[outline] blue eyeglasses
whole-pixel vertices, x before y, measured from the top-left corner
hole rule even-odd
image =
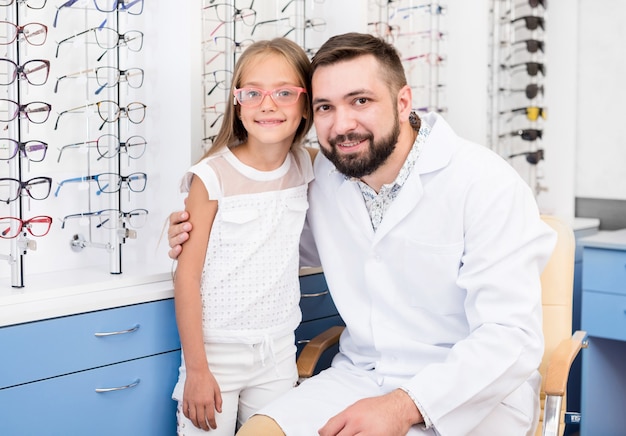
[[[66,179],[58,183],[58,186],[53,196],[57,197],[62,186],[67,183],[79,183],[83,182],[96,181],[99,188],[95,195],[99,195],[103,193],[117,193],[122,187],[122,183],[125,182],[129,190],[135,192],[141,192],[145,190],[147,179],[147,174],[142,172],[136,172],[127,176],[123,176],[116,173],[103,173],[95,175],[74,178]]]

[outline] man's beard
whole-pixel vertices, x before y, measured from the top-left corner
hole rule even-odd
[[[338,171],[349,177],[360,178],[369,175],[383,165],[395,149],[400,132],[400,128],[397,114],[395,114],[394,125],[391,132],[387,136],[375,141],[374,136],[370,133],[366,134],[350,133],[347,135],[340,135],[333,138],[329,139],[330,149],[320,147],[322,153],[334,164]],[[336,143],[357,142],[364,140],[369,140],[369,153],[342,154],[337,151]]]

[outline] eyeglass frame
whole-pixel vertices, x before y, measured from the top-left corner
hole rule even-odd
[[[108,13],[121,10],[122,12],[126,12],[130,15],[140,15],[143,11],[144,4],[144,0],[130,0],[128,6],[124,0],[115,0],[115,5],[113,9],[109,10],[100,8],[97,0],[93,0],[94,2],[94,6],[98,11]],[[59,6],[57,8],[53,22],[53,27],[56,28],[58,19],[59,13],[62,8],[68,8],[74,5],[74,4],[80,0],[67,0],[66,2]],[[140,3],[140,12],[131,12],[129,8],[138,3]],[[122,7],[120,9],[120,3]]]
[[[143,46],[143,32],[136,30],[130,30],[120,34],[118,31],[112,28],[101,25],[100,26],[87,29],[70,36],[58,42],[55,54],[55,58],[58,58],[60,48],[62,44],[74,38],[78,37],[93,31],[94,32],[101,30],[107,30],[113,32],[117,35],[118,39],[116,44],[110,47],[105,47],[100,44],[98,39],[96,36],[96,44],[106,51],[101,56],[97,58],[97,62],[101,60],[108,50],[114,49],[124,45],[131,51],[137,52],[141,50]],[[138,34],[141,39],[140,47],[136,49],[130,47],[124,38],[128,33]]]
[[[0,85],[5,86],[13,84],[17,80],[25,79],[30,85],[37,86],[41,86],[45,84],[49,76],[50,66],[50,61],[43,59],[32,59],[27,61],[20,65],[10,59],[6,58],[0,58],[0,62],[6,62],[11,65],[15,66],[15,71],[11,80],[7,83],[0,83]],[[46,70],[45,79],[42,83],[33,83],[28,77],[29,74],[35,72],[40,71],[42,68]],[[26,65],[33,62],[42,62],[41,66],[35,68],[27,72],[25,70]]]
[[[93,73],[95,74],[95,78],[99,86],[95,93],[97,95],[105,88],[113,87],[122,82],[122,76],[126,77],[125,81],[130,88],[136,89],[140,88],[143,84],[145,72],[142,68],[134,67],[125,69],[125,70],[110,66],[100,66],[102,67],[92,68],[73,73],[71,73],[58,77],[54,89],[54,93],[57,93],[60,81],[67,78],[73,78],[78,75]],[[118,70],[118,76],[117,81],[113,85],[105,86],[108,84],[102,84],[98,76],[98,72],[105,69]],[[131,84],[127,77],[129,72],[133,72],[137,69],[137,75],[141,75],[141,83],[138,85]]]
[[[0,178],[0,182],[5,181],[13,181],[18,183],[17,195],[13,198],[9,198],[8,200],[4,200],[0,199],[0,202],[5,202],[8,204],[13,201],[17,200],[25,190],[28,196],[35,200],[45,200],[49,195],[51,190],[51,186],[52,180],[50,177],[40,176],[42,177],[34,177],[26,181],[22,181],[18,179],[12,178]],[[41,198],[37,198],[33,197],[28,186],[32,185],[33,180],[39,183],[48,183],[48,190],[46,195]]]
[[[110,134],[105,134],[94,140],[86,141],[75,143],[65,145],[59,148],[59,155],[56,162],[60,162],[61,157],[64,150],[70,148],[92,147],[96,148],[99,155],[98,160],[103,158],[108,159],[115,157],[123,152],[120,149],[124,148],[124,152],[128,155],[129,159],[139,159],[145,152],[145,147],[147,145],[147,141],[142,135],[133,135],[127,138],[126,142],[122,142],[116,135]],[[115,154],[108,156],[103,155],[98,145],[100,140],[101,140],[105,137],[113,137],[118,144]],[[139,146],[143,145],[144,147],[139,155],[131,155],[128,151],[128,141],[133,138],[138,138],[144,142],[136,144],[130,144]],[[90,144],[96,144],[94,145],[88,145]]]
[[[293,86],[281,86],[268,91],[255,87],[250,87],[234,88],[233,94],[234,98],[234,103],[236,106],[238,102],[243,107],[259,107],[268,95],[277,106],[290,106],[297,103],[301,94],[307,94],[306,88]],[[273,94],[283,90],[296,91],[297,95],[295,99],[292,103],[281,103],[276,101]],[[250,90],[256,91],[261,94],[261,98],[257,104],[243,103],[240,99],[239,93]]]
[[[29,233],[34,237],[41,237],[45,236],[49,233],[53,221],[52,217],[44,215],[39,215],[26,220],[23,220],[19,218],[10,216],[0,217],[0,224],[4,220],[10,220],[19,222],[19,229],[14,236],[6,236],[8,229],[0,232],[0,238],[5,239],[13,239],[18,237],[25,229]],[[43,221],[37,221],[43,224],[47,224],[47,230],[41,234],[37,234],[33,233],[31,224],[37,220],[44,219]]]
[[[12,103],[18,108],[14,115],[10,119],[6,120],[0,120],[0,122],[11,122],[18,118],[19,114],[24,114],[29,121],[35,124],[41,124],[45,123],[48,119],[52,108],[51,104],[41,101],[32,101],[25,104],[21,104],[13,100],[7,99],[0,99],[0,102],[5,101]],[[30,118],[28,114],[42,111],[46,111],[46,118],[42,121],[35,121]],[[43,108],[37,110],[29,111],[24,110],[30,105],[39,103],[42,104]]]
[[[21,33],[24,37],[24,40],[30,44],[34,46],[41,46],[47,41],[48,28],[45,24],[37,22],[26,23],[26,24],[20,26],[8,21],[0,21],[0,26],[4,23],[14,27],[15,29],[15,37],[10,41],[5,44],[4,43],[0,44],[1,45],[9,45],[16,41]],[[40,25],[43,29],[44,35],[43,42],[39,44],[35,44],[29,40],[24,31],[25,28],[31,25]]]
[[[66,220],[76,218],[101,218],[102,214],[109,212],[117,212],[119,216],[118,217],[118,221],[123,219],[127,222],[129,227],[136,228],[141,228],[143,224],[139,226],[132,225],[129,217],[134,213],[138,212],[142,212],[141,215],[148,215],[149,213],[147,209],[142,208],[138,208],[127,212],[122,211],[118,209],[104,209],[97,211],[81,213],[71,214],[66,216],[62,218],[61,229],[64,229],[65,227]],[[107,218],[105,221],[98,224],[96,228],[104,227],[109,228],[104,225],[108,220]]]
[[[36,140],[30,140],[23,142],[10,138],[0,138],[0,141],[9,141],[15,145],[14,151],[10,157],[6,159],[0,158],[0,160],[4,160],[8,161],[16,157],[20,151],[24,157],[28,158],[29,161],[34,162],[42,162],[45,158],[48,147],[48,144],[42,141]],[[36,159],[32,159],[26,149],[28,144],[33,142],[43,146],[44,150],[42,158],[38,160]]]
[[[112,100],[102,100],[97,102],[77,107],[60,112],[55,123],[54,130],[57,130],[60,119],[62,115],[81,109],[85,109],[92,106],[96,106],[98,114],[103,121],[98,130],[102,130],[102,129],[106,123],[114,123],[120,119],[122,113],[126,113],[126,117],[132,124],[139,124],[144,121],[147,107],[146,105],[140,102],[130,102],[125,107]],[[118,108],[116,116],[112,120],[104,116],[100,110],[100,106],[105,103],[112,104]],[[130,106],[135,104],[140,105],[143,110],[143,115],[140,121],[133,121],[128,115]],[[136,111],[140,109],[132,109]]]
[[[59,182],[54,194],[55,197],[57,197],[62,186],[67,183],[74,183],[96,181],[98,188],[96,195],[100,195],[103,193],[116,193],[120,191],[122,187],[122,183],[126,182],[129,190],[133,192],[142,192],[145,190],[147,183],[147,174],[144,172],[135,172],[125,176],[116,173],[106,172],[108,173],[103,173],[87,176],[65,179]],[[99,178],[103,176],[112,176],[119,177],[119,181],[115,190],[105,190],[110,185],[108,184],[101,186]],[[142,189],[132,189],[130,183],[136,176],[141,176],[141,179],[144,181]],[[133,180],[140,180],[140,178],[136,178]]]
[[[18,5],[23,3],[24,5],[25,3],[28,8],[35,10],[39,10],[44,8],[47,0],[43,0],[43,4],[39,7],[35,7],[31,6],[28,4],[28,0],[10,0],[9,3],[0,6],[6,7],[10,6],[13,4],[17,1]]]

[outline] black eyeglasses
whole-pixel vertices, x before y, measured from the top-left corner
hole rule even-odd
[[[534,141],[542,138],[543,130],[537,129],[521,129],[505,134],[498,135],[501,139],[507,136],[511,136],[515,137],[518,136],[527,141]]]
[[[142,172],[136,172],[125,176],[115,173],[104,173],[88,176],[66,179],[58,183],[58,186],[53,196],[57,197],[62,186],[67,183],[79,183],[92,181],[96,181],[98,188],[96,195],[99,195],[103,193],[116,193],[122,188],[122,184],[125,182],[129,190],[135,192],[141,192],[145,190],[147,179],[147,174]]]
[[[99,11],[107,13],[117,11],[126,12],[132,15],[139,15],[143,12],[144,0],[94,0],[95,8]],[[53,27],[57,28],[58,16],[61,9],[71,7],[80,0],[68,0],[57,8],[57,9],[53,23]]]
[[[47,198],[50,192],[52,179],[49,177],[35,177],[27,181],[23,181],[12,178],[0,178],[0,201],[7,203],[7,204],[19,198],[23,191],[27,193],[27,195],[36,200],[42,200]]]
[[[97,45],[106,51],[96,60],[101,60],[108,50],[114,49],[118,47],[125,46],[131,51],[139,52],[143,45],[143,34],[141,31],[133,30],[128,31],[122,34],[118,33],[115,29],[103,26],[98,26],[82,31],[64,39],[57,43],[55,57],[58,57],[61,45],[65,43],[70,42],[75,38],[92,32],[94,33]]]
[[[45,84],[48,78],[50,68],[50,64],[49,60],[37,59],[30,60],[21,65],[19,65],[10,59],[4,58],[0,58],[0,71],[6,72],[6,76],[0,74],[0,85],[9,85],[13,83],[18,79],[25,79],[30,85],[39,86]]]
[[[524,88],[519,89],[515,89],[499,88],[500,91],[519,92],[524,92],[528,99],[534,99],[539,93],[543,94],[543,89],[544,91],[543,85],[539,85],[535,83],[531,83]]]
[[[511,65],[501,65],[501,68],[506,69],[515,69],[521,66],[525,67],[527,74],[531,76],[536,76],[540,71],[544,77],[546,74],[546,69],[545,64],[538,62],[530,61],[532,62],[524,62]]]
[[[47,38],[47,26],[40,23],[28,23],[22,26],[19,26],[7,21],[0,21],[0,45],[8,45],[17,40],[20,35],[22,35],[25,41],[34,46],[40,46],[44,44]]]
[[[284,7],[281,9],[281,13],[284,13],[287,8],[297,0],[288,0]],[[314,0],[314,3],[318,3],[319,4],[324,3],[324,0]]]
[[[46,235],[50,230],[52,222],[52,218],[49,216],[36,216],[29,219],[25,220],[14,217],[0,217],[0,238],[7,239],[12,239],[18,237],[23,230],[26,231],[35,237],[41,237]]]
[[[126,82],[130,88],[139,88],[142,86],[144,78],[144,70],[140,68],[131,68],[124,70],[119,69],[115,67],[105,66],[94,69],[89,69],[61,76],[58,78],[54,88],[54,92],[57,92],[60,80],[74,78],[94,72],[96,80],[99,86],[95,93],[97,96],[103,89],[113,87],[122,82]]]
[[[0,99],[0,121],[5,122],[9,122],[15,120],[21,113],[30,121],[35,124],[42,124],[48,119],[51,109],[51,105],[47,103],[39,101],[35,101],[24,104],[21,104],[15,101],[7,99]]]
[[[539,150],[512,154],[508,158],[510,159],[521,156],[525,156],[526,161],[530,164],[537,165],[539,161],[544,159],[544,149],[537,149]]]
[[[70,113],[79,113],[90,107],[96,106],[98,114],[103,121],[103,122],[99,128],[100,131],[106,123],[112,123],[117,121],[120,117],[125,116],[131,123],[138,124],[142,122],[145,118],[146,108],[145,104],[138,102],[129,103],[126,107],[120,106],[117,102],[110,100],[105,100],[85,105],[63,111],[59,113],[53,130],[57,130],[61,116]]]
[[[230,88],[230,82],[232,78],[232,72],[224,69],[217,70],[213,71],[203,74],[204,78],[208,85],[213,84],[207,93],[207,95],[211,95],[216,89],[220,89],[225,90]]]
[[[24,142],[20,142],[10,138],[0,138],[0,160],[9,160],[15,157],[19,151],[24,157],[33,162],[40,162],[44,160],[48,146],[45,142],[34,140]]]
[[[536,30],[539,26],[543,30],[545,30],[545,21],[543,17],[539,16],[522,16],[511,20],[512,25],[513,24],[519,21],[524,20],[525,25],[528,30]]]
[[[99,220],[95,227],[100,228],[113,229],[121,226],[120,224],[126,223],[130,227],[135,228],[139,228],[144,226],[147,220],[148,210],[141,208],[126,212],[116,209],[105,209],[97,211],[72,214],[65,216],[62,220],[61,229],[65,229],[66,220],[79,219],[79,225],[85,226],[90,224],[92,218]]]
[[[531,121],[536,121],[540,116],[545,120],[547,116],[546,109],[542,107],[532,106],[528,107],[523,107],[514,109],[507,111],[503,111],[499,113],[502,115],[508,113],[516,114],[520,113],[525,114],[527,118]]]
[[[129,137],[125,142],[120,141],[116,135],[106,134],[101,136],[96,140],[82,142],[69,144],[62,146],[59,150],[59,155],[57,161],[59,163],[64,150],[71,149],[82,149],[85,147],[95,147],[99,155],[98,160],[105,158],[112,158],[121,153],[126,153],[130,159],[139,159],[144,153],[146,148],[147,142],[142,136],[137,135]]]
[[[46,0],[17,0],[18,5],[21,4],[25,4],[28,8],[33,9],[42,9],[44,8],[46,4]],[[15,0],[0,0],[0,6],[9,6],[15,3],[17,1]]]

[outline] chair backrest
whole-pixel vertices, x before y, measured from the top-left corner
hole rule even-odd
[[[536,435],[541,435],[542,428],[545,397],[545,378],[548,362],[553,352],[562,340],[572,337],[572,310],[573,286],[576,244],[572,228],[563,221],[553,216],[542,216],[542,220],[556,231],[558,236],[556,245],[547,265],[541,275],[543,318],[543,330],[545,342],[545,348],[543,358],[540,367],[540,372],[542,376],[541,403],[541,416]],[[562,413],[560,430],[562,435],[564,428],[564,417],[566,401],[562,401]]]

